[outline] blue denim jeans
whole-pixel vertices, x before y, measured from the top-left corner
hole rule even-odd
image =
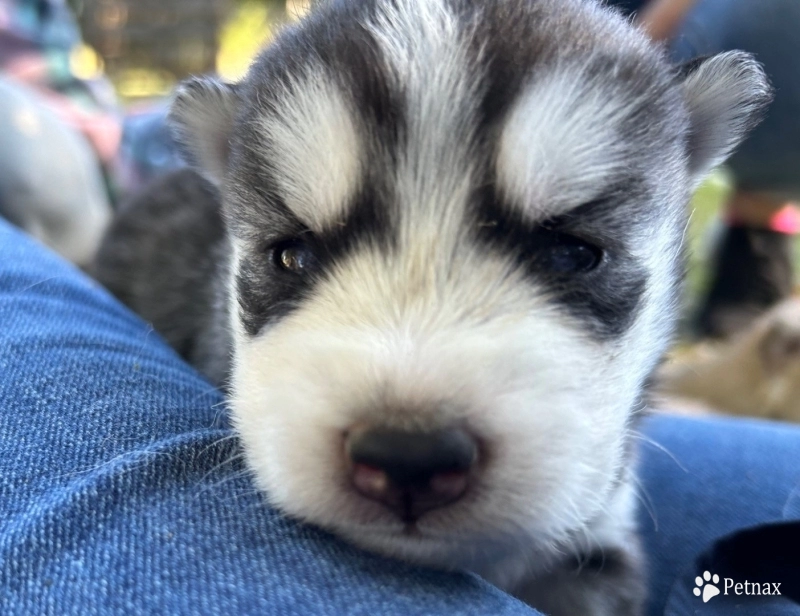
[[[242,462],[238,441],[228,425],[222,397],[160,340],[151,329],[80,272],[0,221],[0,614],[25,615],[187,614],[286,615],[529,615],[537,612],[474,576],[424,570],[362,552],[317,529],[284,518],[264,504]],[[650,614],[687,614],[685,604],[704,614],[710,607],[692,595],[697,557],[716,539],[746,526],[800,518],[800,429],[761,421],[681,418],[655,415],[641,425],[642,527],[649,560]],[[753,597],[736,614],[797,614],[790,611],[762,611],[764,603]]]

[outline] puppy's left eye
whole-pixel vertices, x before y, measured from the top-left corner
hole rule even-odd
[[[316,265],[316,256],[310,246],[304,242],[297,240],[288,240],[276,244],[272,249],[273,261],[278,268],[291,273],[300,274],[304,274],[310,271]]]
[[[547,246],[543,248],[538,256],[537,262],[542,267],[554,273],[561,274],[571,274],[591,271],[599,265],[603,257],[603,250],[579,238],[566,234],[558,233],[552,239]]]

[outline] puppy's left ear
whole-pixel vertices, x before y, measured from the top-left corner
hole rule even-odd
[[[227,170],[230,148],[229,141],[240,102],[237,85],[224,83],[213,78],[192,78],[182,83],[177,90],[170,109],[169,118],[177,138],[197,170],[216,185],[221,184]]]
[[[685,68],[683,85],[684,95],[690,116],[689,155],[689,167],[695,186],[699,185],[713,168],[724,162],[747,135],[761,120],[766,107],[772,99],[772,89],[761,65],[748,52],[732,51],[695,61]]]

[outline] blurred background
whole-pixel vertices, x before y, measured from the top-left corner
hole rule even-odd
[[[240,79],[254,55],[268,41],[277,26],[301,17],[309,8],[308,0],[0,0],[0,73],[4,87],[22,91],[11,93],[4,90],[4,98],[33,96],[87,138],[99,159],[111,206],[159,174],[182,164],[163,122],[168,97],[177,83],[190,75],[214,73],[229,81]],[[29,108],[33,101],[19,99]],[[0,146],[10,149],[4,140]]]
[[[282,24],[299,18],[310,9],[310,0],[0,0],[0,69],[15,82],[34,87],[52,105],[60,105],[59,114],[87,137],[100,159],[103,176],[112,206],[158,175],[183,164],[163,121],[168,97],[177,83],[189,75],[213,73],[233,82],[243,76],[253,57]],[[700,193],[690,235],[693,240],[703,234],[729,189],[729,178],[722,172]],[[702,267],[692,267],[691,287],[695,291],[703,286]],[[699,259],[703,252],[691,251]]]
[[[214,73],[231,82],[243,77],[252,59],[282,25],[304,16],[312,0],[0,0],[0,214],[83,268],[88,267],[113,212],[155,178],[185,164],[165,122],[168,100],[175,85],[189,75]],[[736,412],[734,398],[743,399],[742,387],[762,397],[746,404],[764,407],[764,413],[800,419],[800,308],[773,312],[785,302],[793,302],[800,227],[800,211],[792,200],[800,197],[800,62],[800,39],[794,35],[800,25],[800,0],[608,0],[646,28],[654,38],[665,42],[675,62],[741,47],[761,59],[776,86],[777,98],[765,122],[732,160],[729,168],[717,171],[694,197],[687,235],[689,265],[683,340],[672,366],[673,393],[686,389],[686,375],[703,374],[700,390],[725,379],[702,372],[707,364],[740,380],[725,385],[728,394],[709,404]],[[751,362],[746,369],[724,363],[733,357]],[[777,347],[771,332],[779,328]],[[702,400],[704,392],[690,394]]]
[[[127,104],[168,94],[177,81],[189,75],[216,72],[226,80],[236,80],[243,75],[251,59],[269,38],[274,25],[300,17],[309,9],[307,0],[71,0],[69,4],[77,18],[77,22],[83,34],[83,42],[75,52],[76,69],[85,77],[104,71],[122,98]]]

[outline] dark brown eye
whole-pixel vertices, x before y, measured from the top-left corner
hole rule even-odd
[[[538,261],[541,266],[554,273],[561,274],[571,274],[587,272],[597,267],[603,258],[603,253],[601,249],[583,240],[570,235],[559,233],[553,239],[552,243],[541,251]]]
[[[272,252],[274,263],[279,269],[297,274],[302,274],[306,273],[314,267],[316,263],[316,258],[313,251],[306,243],[299,240],[289,240],[280,242],[273,247]]]

